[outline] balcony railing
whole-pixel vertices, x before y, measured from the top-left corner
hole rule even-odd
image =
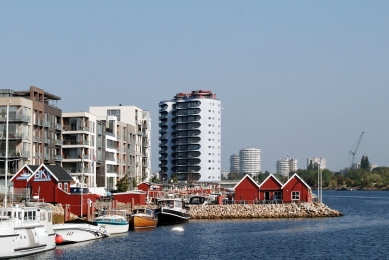
[[[89,141],[85,140],[64,140],[63,143],[63,145],[89,145]]]
[[[55,161],[62,161],[63,159],[64,158],[60,155],[56,155],[55,157]]]
[[[8,150],[8,157],[22,157],[22,156],[21,152],[14,150]],[[6,151],[4,150],[0,150],[0,157],[5,157],[6,153]]]
[[[63,146],[61,145],[63,145],[63,141],[59,139],[56,139],[55,141],[55,145]]]

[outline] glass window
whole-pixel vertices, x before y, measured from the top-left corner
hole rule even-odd
[[[298,192],[295,191],[292,191],[292,200],[300,200],[300,192],[296,191]]]

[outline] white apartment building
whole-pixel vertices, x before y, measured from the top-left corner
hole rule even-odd
[[[232,154],[230,157],[230,172],[240,172],[240,158],[239,154]]]
[[[221,180],[221,100],[216,99],[216,94],[208,90],[198,90],[187,93],[177,93],[172,100],[162,101],[159,104],[159,153],[160,155],[159,160],[160,174],[164,180],[169,180],[175,173],[179,182],[215,182]]]
[[[76,178],[81,183],[85,183],[89,187],[96,187],[96,162],[95,164],[97,145],[97,120],[96,116],[87,112],[64,112],[62,115],[62,158],[63,156],[62,166],[71,176]]]
[[[261,172],[261,150],[257,148],[244,148],[239,151],[239,155],[240,161],[239,159],[240,168],[239,172],[241,173],[252,174],[257,174]]]
[[[6,132],[8,132],[8,147],[7,159],[9,163],[7,171],[7,178],[9,178],[19,170],[24,164],[37,165],[44,163],[48,163],[52,164],[61,162],[61,118],[62,112],[57,106],[57,102],[62,98],[35,87],[31,86],[28,90],[17,91],[10,89],[0,89],[0,183],[4,183],[5,177],[6,137]],[[8,131],[6,127],[8,120]]]
[[[308,168],[310,164],[315,165],[315,164],[319,164],[320,165],[320,169],[324,169],[328,168],[326,166],[326,159],[322,157],[312,157],[307,159],[307,168]]]
[[[150,127],[151,123],[150,114],[134,106],[114,106],[90,107],[89,112],[97,116],[97,120],[105,122],[104,130],[105,128],[105,139],[102,140],[103,144],[103,163],[100,175],[105,174],[106,186],[109,188],[114,188],[118,180],[126,175],[130,176],[130,181],[137,183],[150,180],[151,166],[150,162],[151,156],[150,148],[151,138],[151,131]]]

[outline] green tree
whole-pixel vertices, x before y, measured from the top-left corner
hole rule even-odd
[[[230,172],[228,176],[228,180],[238,180],[242,179],[245,175],[244,173],[234,172]]]
[[[129,177],[126,175],[120,179],[119,180],[116,185],[118,191],[120,192],[124,192],[128,190],[130,183]]]
[[[151,179],[151,182],[153,183],[157,183],[161,180],[159,180],[157,174],[156,173]]]

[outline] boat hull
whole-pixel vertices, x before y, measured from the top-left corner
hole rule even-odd
[[[6,259],[20,257],[55,249],[56,245],[55,240],[55,233],[49,234],[45,233],[44,227],[42,225],[41,227],[21,228],[12,228],[0,227],[0,259]]]
[[[188,222],[190,218],[190,214],[189,213],[180,211],[163,208],[164,209],[159,209],[157,210],[158,218],[158,225],[168,225],[179,224]]]
[[[104,228],[92,225],[86,224],[70,224],[64,223],[66,224],[58,224],[54,225],[54,229],[57,235],[61,235],[63,239],[63,243],[75,243],[98,239],[107,237],[109,235]]]
[[[131,219],[130,220],[130,228],[133,229],[153,228],[156,227],[157,223],[158,223],[158,219],[147,216],[141,216],[133,215]]]
[[[123,233],[128,232],[129,228],[129,224],[118,224],[112,223],[96,222],[98,226],[100,226],[105,227],[105,228],[110,235],[115,234]]]

